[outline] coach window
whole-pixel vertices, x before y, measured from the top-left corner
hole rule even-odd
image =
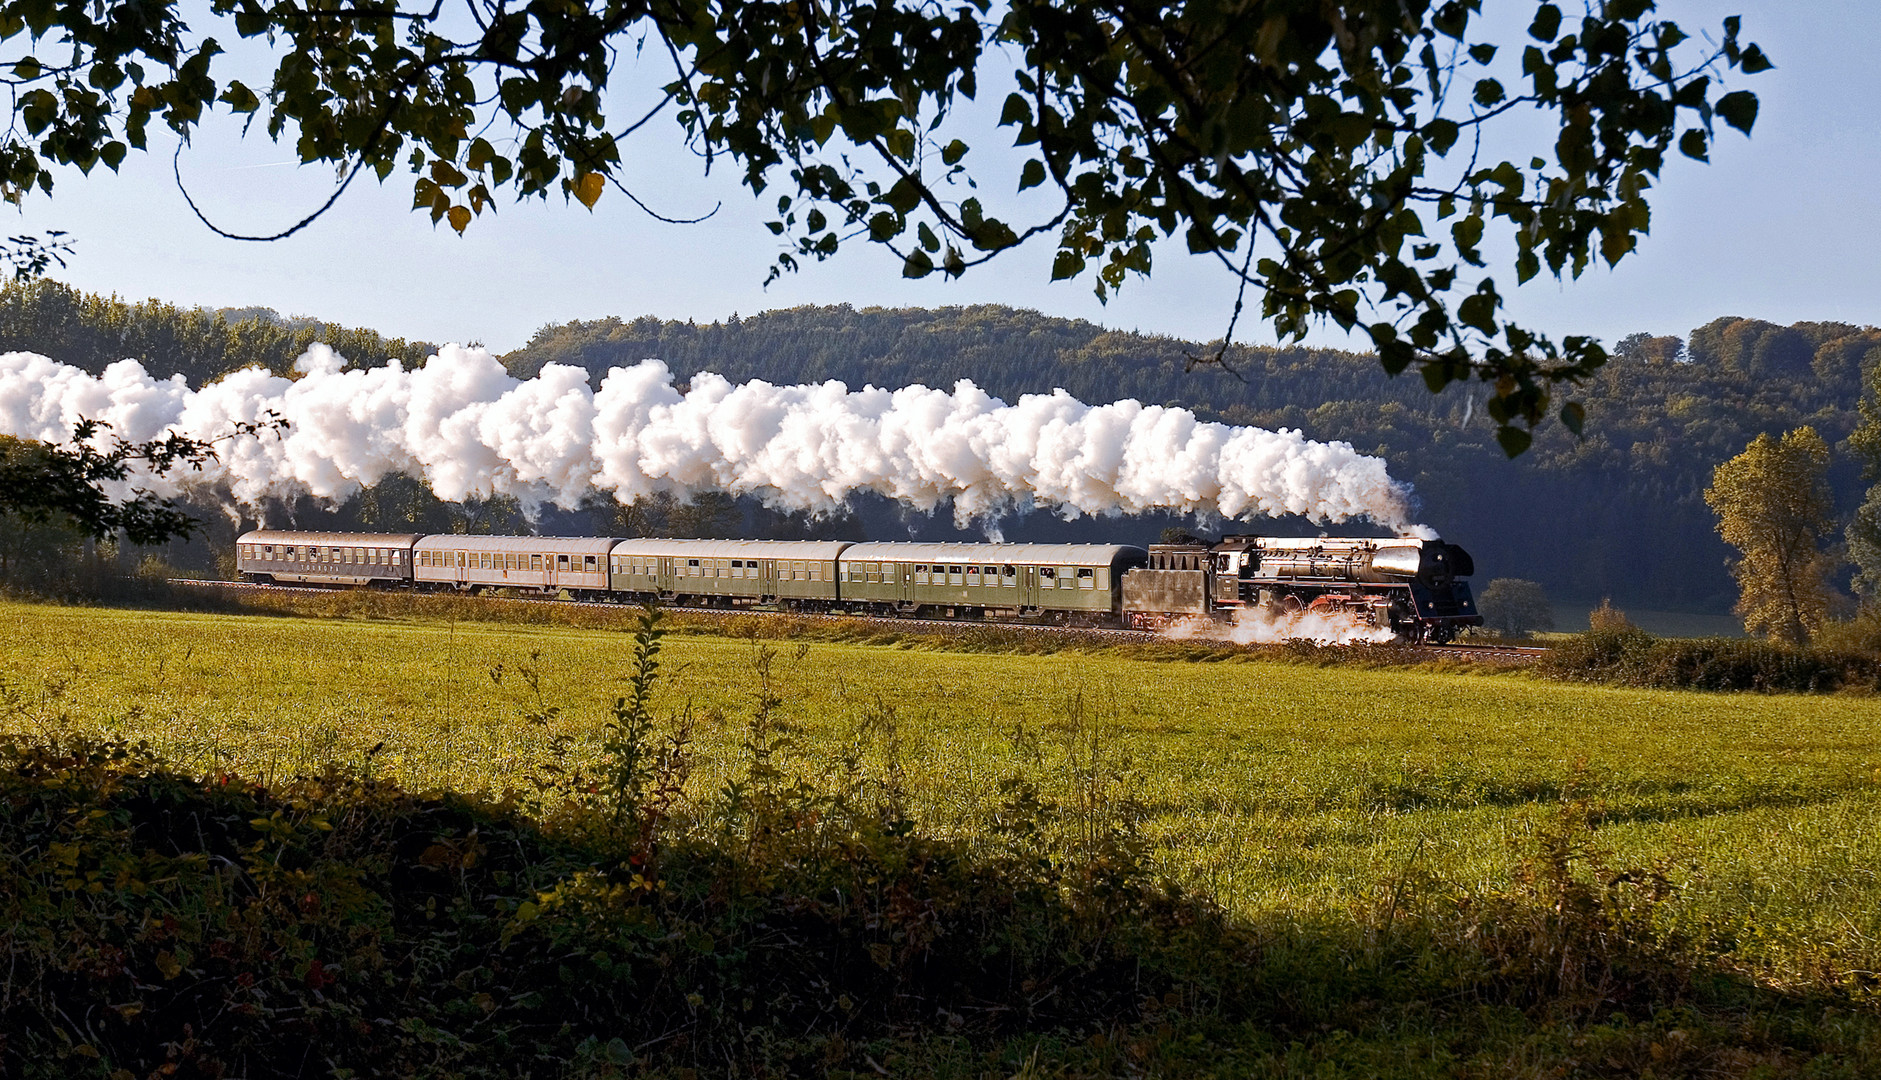
[[[559,554],[555,556],[555,567],[558,572],[570,570],[570,559],[568,555],[564,554]]]
[[[1059,588],[1073,588],[1077,587],[1076,568],[1062,566],[1058,568],[1057,580]]]
[[[966,571],[965,584],[972,586],[977,586],[981,583],[980,568],[977,566],[967,566]]]
[[[1079,568],[1076,573],[1077,579],[1078,588],[1090,589],[1095,587],[1095,576],[1093,568]]]
[[[1009,565],[1005,565],[1001,567],[1002,573],[1002,585],[1007,586],[1017,586],[1017,571],[1015,566]]]
[[[597,567],[597,557],[593,555],[585,555],[583,565],[585,572],[594,572]]]

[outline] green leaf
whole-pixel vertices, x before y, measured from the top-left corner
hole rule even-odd
[[[902,273],[904,278],[922,278],[931,273],[934,268],[933,261],[927,253],[918,249],[909,253],[905,260]]]
[[[1064,280],[1074,278],[1083,272],[1086,264],[1084,258],[1072,251],[1060,249],[1055,256],[1052,269],[1052,280]]]
[[[1532,435],[1526,430],[1504,424],[1497,429],[1496,438],[1507,457],[1515,458],[1528,449],[1532,442]]]
[[[1527,33],[1537,40],[1545,42],[1553,41],[1558,35],[1562,20],[1562,11],[1554,3],[1545,3],[1539,7]]]
[[[57,113],[58,101],[50,91],[40,88],[29,92],[20,98],[19,114],[28,131],[36,135],[50,126]]]
[[[1585,418],[1585,408],[1577,402],[1569,402],[1562,408],[1560,416],[1565,427],[1577,437],[1582,435]]]
[[[1774,65],[1756,44],[1751,44],[1744,49],[1739,63],[1741,70],[1747,74],[1755,74],[1772,69]]]
[[[1700,161],[1708,161],[1707,140],[1704,131],[1700,129],[1692,129],[1687,131],[1681,136],[1679,144],[1681,152],[1687,156]]]
[[[1032,118],[1030,103],[1020,94],[1014,93],[1009,95],[1004,104],[1000,120],[999,126],[1029,123]]]
[[[1046,177],[1046,171],[1043,163],[1035,159],[1028,159],[1022,167],[1018,190],[1022,191],[1043,183]]]
[[[1497,51],[1497,47],[1492,44],[1483,43],[1472,46],[1468,49],[1469,55],[1480,64],[1487,64],[1492,61]]]
[[[218,100],[228,105],[231,111],[237,113],[251,113],[257,111],[260,105],[258,97],[244,84],[238,80],[231,80]]]
[[[1459,321],[1486,334],[1493,334],[1495,330],[1495,312],[1499,299],[1492,289],[1483,289],[1467,297],[1459,304],[1457,315]]]
[[[1477,82],[1474,89],[1474,100],[1483,107],[1491,107],[1503,101],[1506,95],[1504,89],[1499,81],[1492,79],[1484,79]]]
[[[955,138],[942,150],[942,161],[949,166],[955,165],[967,154],[969,147],[962,140]]]
[[[1715,111],[1731,126],[1747,134],[1751,131],[1758,113],[1759,101],[1755,95],[1747,91],[1736,91],[1725,95],[1716,102]]]

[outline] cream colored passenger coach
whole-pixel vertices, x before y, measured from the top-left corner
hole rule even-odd
[[[419,585],[448,586],[460,589],[487,588],[513,588],[551,593],[563,590],[601,593],[608,589],[608,552],[618,541],[613,538],[582,538],[443,535],[422,536],[414,546],[413,578]]]
[[[413,579],[412,551],[423,534],[364,534],[279,530],[255,530],[237,538],[237,573],[252,580],[291,583],[344,584],[407,583]]]

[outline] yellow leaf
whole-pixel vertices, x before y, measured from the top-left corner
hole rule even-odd
[[[459,234],[463,233],[472,219],[472,213],[468,208],[460,205],[455,205],[450,207],[447,213],[450,224]]]
[[[591,172],[579,175],[573,182],[573,192],[577,199],[587,208],[592,209],[602,194],[606,179],[600,174]]]

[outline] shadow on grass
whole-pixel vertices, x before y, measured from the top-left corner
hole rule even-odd
[[[268,788],[235,776],[186,777],[133,745],[0,745],[0,893],[10,965],[0,988],[6,1076],[185,1076],[808,1075],[1545,1075],[1556,1069],[1584,1075],[1874,1075],[1881,1039],[1871,987],[1807,986],[1780,994],[1707,959],[1711,944],[1669,919],[1674,888],[1649,868],[1615,872],[1588,862],[1585,810],[1565,803],[1559,827],[1542,834],[1508,890],[1488,895],[1409,878],[1346,919],[1234,923],[1205,899],[1151,878],[1128,828],[1096,827],[1017,779],[975,842],[928,837],[883,800],[809,788],[756,764],[712,806],[684,814],[660,796],[659,768],[642,769],[631,806],[594,798],[597,777],[496,800],[408,793],[370,776],[370,759]]]

